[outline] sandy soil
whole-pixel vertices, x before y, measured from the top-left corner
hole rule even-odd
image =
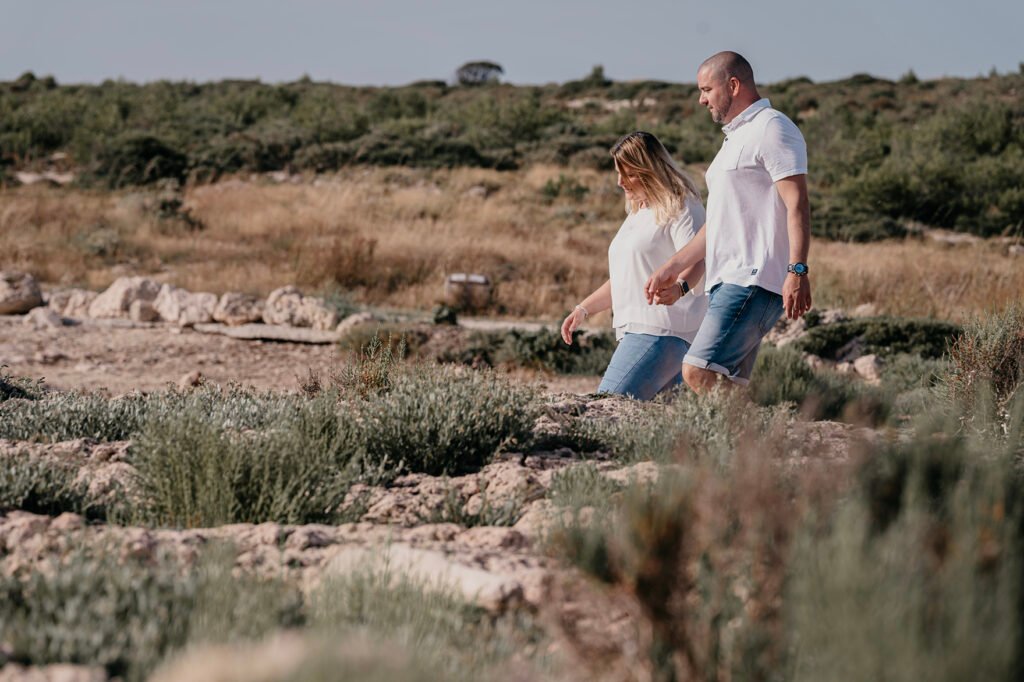
[[[236,382],[262,389],[296,390],[310,369],[325,374],[334,366],[346,361],[347,355],[336,346],[293,343],[239,340],[163,325],[135,328],[113,328],[88,322],[57,328],[36,329],[13,317],[0,320],[0,364],[7,364],[9,373],[35,379],[44,377],[48,386],[59,390],[80,389],[108,391],[116,395],[136,390],[149,391],[162,389],[194,371],[200,372],[206,380],[218,383]],[[586,393],[596,390],[599,377],[563,377],[516,371],[509,375],[513,380],[535,383],[549,391]]]

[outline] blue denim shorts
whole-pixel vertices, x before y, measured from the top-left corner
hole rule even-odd
[[[642,400],[649,400],[662,391],[682,383],[681,364],[689,346],[685,340],[672,336],[662,336],[627,332],[620,341],[613,355],[597,392],[626,395]]]
[[[756,360],[762,338],[768,333],[783,313],[782,296],[757,286],[745,287],[727,283],[719,283],[709,291],[709,308],[694,341],[684,359],[684,363],[723,374],[733,382],[743,385],[748,383]]]

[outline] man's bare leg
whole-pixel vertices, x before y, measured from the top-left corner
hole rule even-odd
[[[709,391],[724,378],[720,373],[688,364],[683,364],[683,377],[686,384],[694,391],[699,394]],[[726,381],[722,381],[723,385],[730,386],[732,382]]]

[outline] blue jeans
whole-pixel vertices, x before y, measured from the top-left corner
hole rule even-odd
[[[626,333],[620,341],[598,388],[598,392],[626,395],[642,400],[649,400],[662,391],[682,383],[681,363],[690,345],[685,340],[672,336],[660,336],[638,333]]]
[[[735,383],[746,385],[749,381],[763,336],[769,332],[783,313],[782,296],[757,286],[742,287],[734,284],[722,283],[715,285],[709,293],[709,308],[691,347],[684,358],[684,363],[722,374]]]

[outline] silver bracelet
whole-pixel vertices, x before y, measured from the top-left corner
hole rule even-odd
[[[584,319],[587,319],[589,317],[589,313],[586,308],[581,305],[582,304],[577,304],[573,310],[577,309],[581,310],[584,314]]]

